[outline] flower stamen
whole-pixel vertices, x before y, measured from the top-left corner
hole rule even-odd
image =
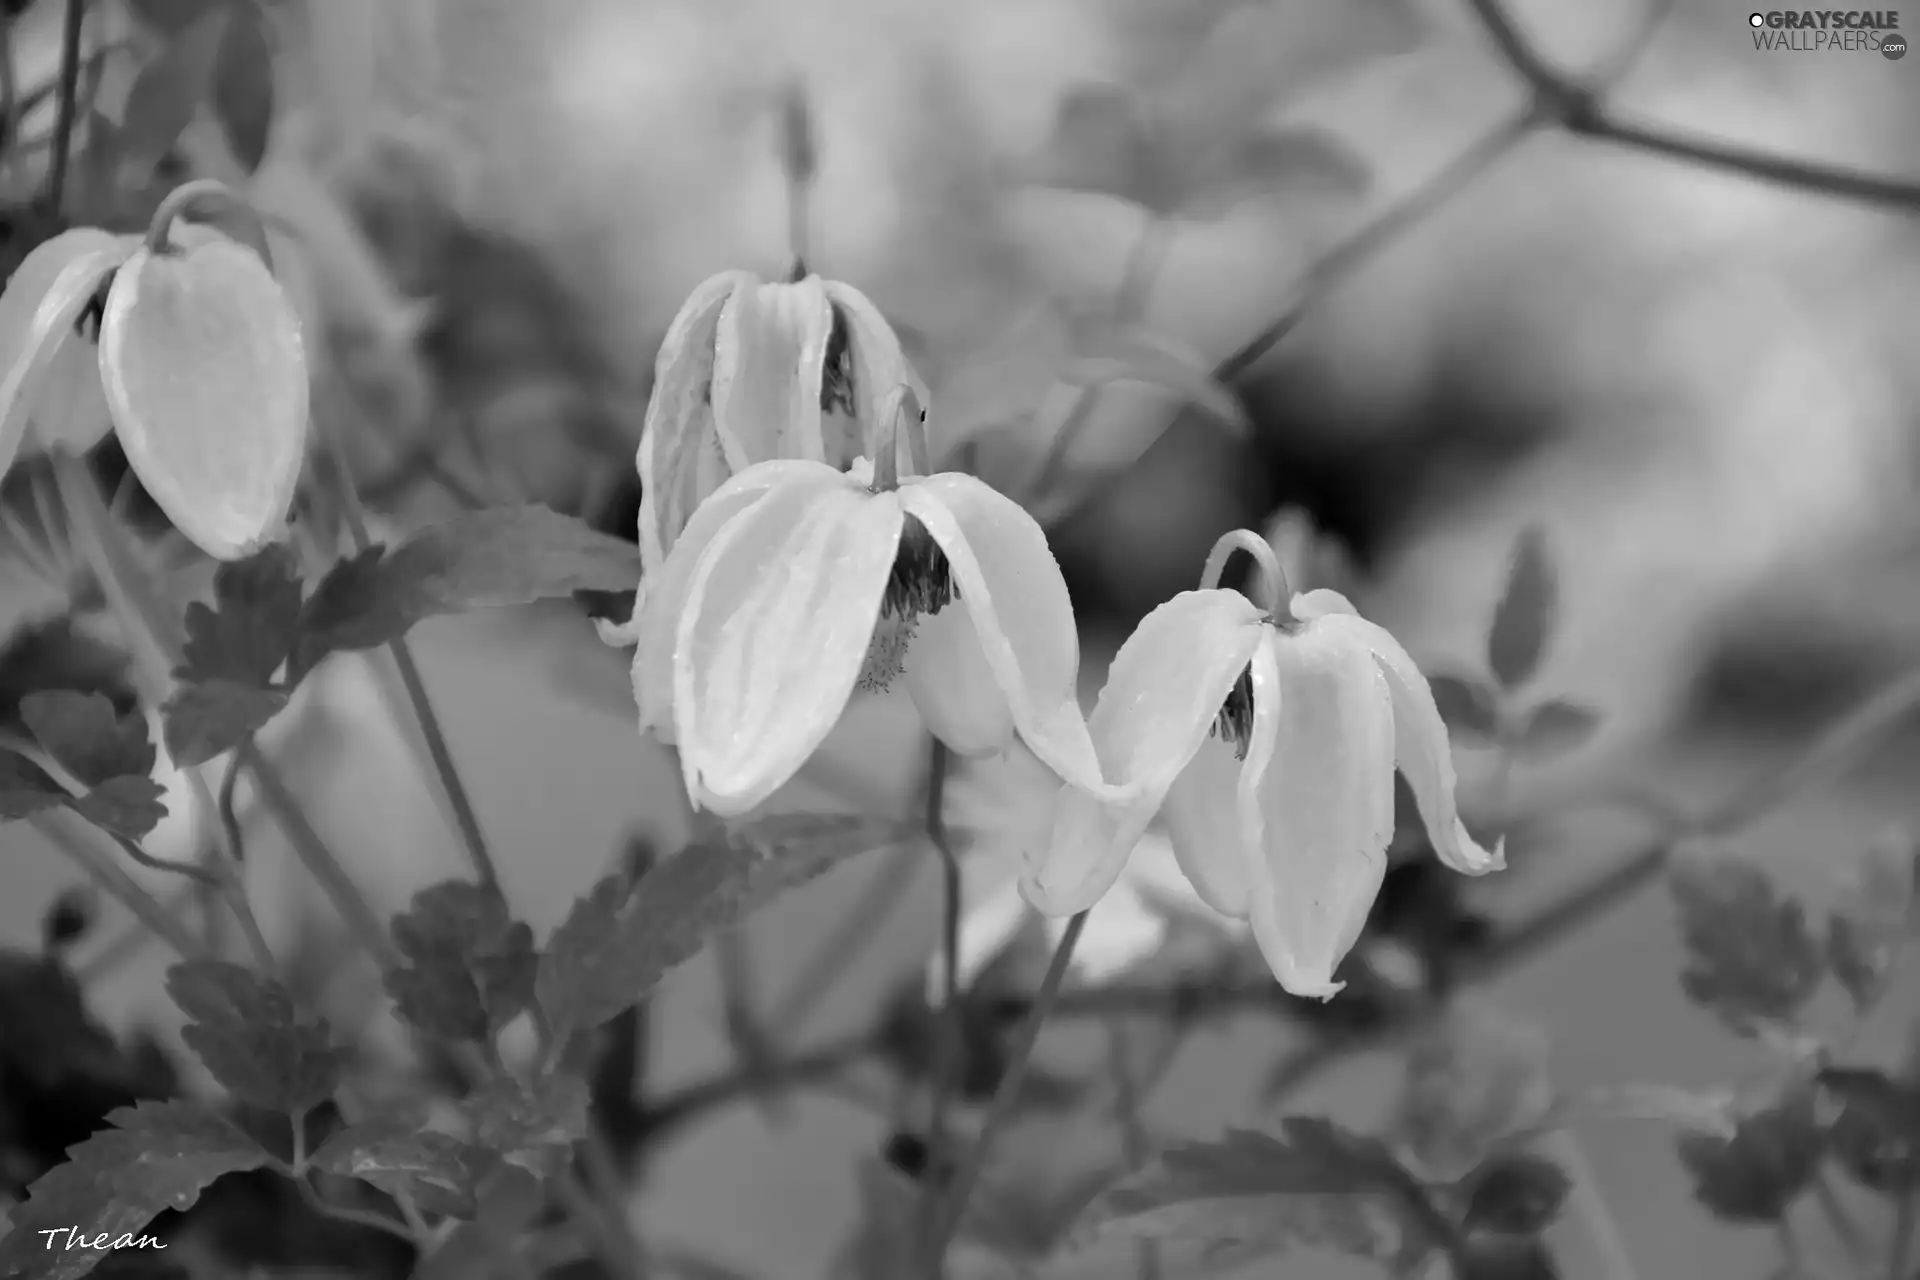
[[[1216,737],[1232,746],[1236,760],[1246,760],[1253,726],[1253,707],[1250,664],[1238,677],[1223,703],[1209,732],[1209,737]]]

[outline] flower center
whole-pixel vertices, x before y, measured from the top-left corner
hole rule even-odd
[[[1236,680],[1223,704],[1209,733],[1209,737],[1217,737],[1232,746],[1236,760],[1245,761],[1251,736],[1253,716],[1250,664]]]
[[[883,597],[880,614],[857,684],[869,693],[883,693],[904,670],[906,657],[920,617],[934,615],[960,596],[945,555],[920,523],[909,516],[905,524],[897,554]]]

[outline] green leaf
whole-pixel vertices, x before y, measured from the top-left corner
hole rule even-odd
[[[1434,1034],[1419,1042],[1408,1055],[1405,1079],[1389,1130],[1424,1175],[1447,1182],[1462,1178],[1495,1154],[1537,1136],[1553,1108],[1555,1094],[1548,1072],[1549,1039],[1537,1028],[1477,1006],[1463,1006]]]
[[[1561,754],[1582,746],[1591,738],[1601,722],[1600,712],[1577,702],[1555,698],[1537,705],[1527,712],[1516,736],[1515,745],[1520,753],[1538,759]]]
[[[193,960],[175,966],[167,974],[167,993],[192,1022],[183,1029],[183,1039],[214,1077],[238,1099],[267,1109],[291,1113],[306,1111],[331,1097],[351,1055],[331,1044],[331,1032],[326,1020],[300,1012],[285,988],[232,963]]]
[[[129,689],[129,657],[123,652],[81,626],[73,615],[32,620],[14,629],[0,646],[0,726],[25,728],[18,718],[20,700],[34,691],[48,689],[71,689],[83,692],[108,693]]]
[[[635,545],[597,532],[583,522],[538,505],[496,508],[468,513],[417,533],[391,549],[377,547],[338,562],[315,588],[306,605],[294,668],[304,673],[331,651],[367,649],[392,641],[426,618],[478,608],[525,604],[582,591],[631,589],[641,573]]]
[[[1911,839],[1904,835],[1879,842],[1862,861],[1829,918],[1825,952],[1834,976],[1863,1014],[1879,1002],[1915,924],[1916,849]]]
[[[119,179],[124,185],[137,189],[150,181],[158,165],[193,120],[209,95],[217,53],[231,13],[228,6],[214,7],[171,35],[163,52],[140,68],[129,89],[116,142],[120,158]]]
[[[446,1134],[426,1130],[391,1119],[373,1119],[337,1131],[312,1154],[311,1164],[324,1171],[367,1182],[395,1198],[408,1197],[423,1213],[470,1219],[477,1213],[479,1176],[499,1158]]]
[[[764,818],[723,830],[661,862],[635,881],[622,870],[605,878],[577,904],[554,933],[540,959],[536,987],[538,1003],[557,1038],[594,1028],[644,997],[669,970],[696,955],[713,935],[734,925],[789,890],[819,876],[849,857],[920,838],[912,825],[862,816],[801,814]]]
[[[164,789],[149,777],[121,777],[107,780],[81,796],[72,798],[67,803],[74,812],[97,826],[136,842],[144,838],[165,818]]]
[[[144,1102],[108,1114],[110,1127],[68,1150],[67,1159],[31,1184],[25,1205],[16,1211],[12,1231],[0,1240],[0,1274],[20,1280],[74,1280],[92,1270],[119,1243],[124,1249],[159,1213],[189,1208],[207,1187],[223,1175],[269,1167],[274,1158],[241,1130],[204,1104],[188,1101]],[[50,1242],[45,1231],[62,1233]]]
[[[1557,1219],[1571,1189],[1571,1179],[1559,1165],[1541,1155],[1518,1153],[1491,1160],[1472,1175],[1463,1225],[1468,1231],[1527,1237],[1538,1235]]]
[[[1810,930],[1802,903],[1782,896],[1761,869],[1736,856],[1697,846],[1672,859],[1668,883],[1678,907],[1685,958],[1680,985],[1691,1000],[1715,1013],[1736,1035],[1755,1035],[1762,1023],[1789,1023],[1818,989],[1825,977],[1824,952]]]
[[[59,807],[68,802],[70,796],[60,784],[32,761],[4,747],[0,747],[0,819],[13,820],[27,818]]]
[[[1081,320],[1071,321],[1073,350],[1061,375],[1063,380],[1087,388],[1120,381],[1137,382],[1170,391],[1199,406],[1240,436],[1251,431],[1250,419],[1239,399],[1213,376],[1211,369],[1199,356],[1135,326]]]
[[[510,918],[499,895],[467,881],[449,881],[419,891],[407,912],[395,918],[392,928],[395,944],[407,962],[388,971],[385,982],[402,1018],[430,1034],[457,1040],[488,1041],[532,1003],[537,960],[530,927]]]
[[[1058,104],[1053,132],[1033,171],[1035,182],[1058,189],[1108,195],[1145,205],[1151,200],[1145,140],[1137,101],[1126,89],[1110,84],[1080,84],[1069,89]]]
[[[1524,530],[1517,539],[1503,595],[1496,607],[1488,636],[1487,653],[1489,668],[1504,688],[1515,689],[1525,684],[1537,671],[1557,621],[1557,582],[1543,527],[1535,525]]]
[[[183,665],[174,673],[179,680],[194,682],[227,681],[255,688],[266,688],[292,652],[301,623],[302,587],[297,560],[289,547],[275,542],[246,558],[221,564],[214,575],[212,604],[195,601],[187,606],[184,617]]]
[[[1183,217],[1206,221],[1222,219],[1245,203],[1260,199],[1284,204],[1290,208],[1313,204],[1337,204],[1355,201],[1365,194],[1372,180],[1371,168],[1346,143],[1318,128],[1301,128],[1275,134],[1255,135],[1219,152],[1217,160],[1196,171],[1178,197],[1176,212]]]
[[[237,748],[260,731],[289,704],[289,693],[279,689],[267,689],[222,679],[178,685],[162,708],[163,730],[169,755],[181,767],[197,766]]]
[[[554,1072],[527,1084],[506,1076],[495,1076],[461,1102],[461,1110],[467,1118],[474,1144],[533,1171],[539,1171],[550,1153],[569,1148],[587,1133],[590,1098],[587,1084],[577,1076]]]
[[[1737,1119],[1732,1137],[1715,1132],[1687,1131],[1676,1138],[1677,1154],[1693,1181],[1695,1198],[1714,1215],[1731,1223],[1777,1223],[1790,1204],[1808,1187],[1817,1172],[1825,1146],[1809,1089],[1795,1087],[1777,1104]]]
[[[519,1257],[527,1233],[547,1203],[541,1179],[518,1165],[500,1162],[482,1177],[477,1188],[477,1211],[472,1221],[460,1223],[415,1269],[410,1280],[468,1280],[496,1274],[504,1259]]]
[[[79,782],[88,787],[122,776],[149,778],[157,760],[145,717],[136,709],[122,717],[105,695],[60,690],[35,692],[21,699],[21,720],[42,749]]]
[[[1175,1145],[1095,1200],[1082,1221],[1095,1231],[1198,1248],[1202,1261],[1222,1262],[1227,1254],[1238,1264],[1298,1247],[1322,1248],[1409,1268],[1437,1245],[1430,1226],[1436,1217],[1421,1186],[1377,1139],[1343,1130],[1323,1118],[1292,1118],[1282,1121],[1277,1135],[1230,1129],[1220,1140]]]
[[[1481,679],[1453,674],[1439,674],[1428,679],[1437,706],[1455,744],[1490,747],[1497,741],[1499,734],[1499,693]]]
[[[1820,1088],[1841,1108],[1830,1129],[1831,1148],[1837,1160],[1859,1184],[1886,1195],[1908,1195],[1920,1186],[1920,1089],[1911,1081],[1898,1081],[1881,1071],[1831,1068],[1818,1076]]]
[[[235,159],[248,174],[255,171],[265,156],[273,122],[275,95],[273,54],[260,5],[250,0],[238,0],[220,41],[212,70],[212,104]]]

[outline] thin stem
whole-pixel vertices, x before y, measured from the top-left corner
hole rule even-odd
[[[1072,916],[1059,942],[983,1120],[978,1135],[955,1176],[929,1238],[927,1253],[928,1275],[938,1280],[947,1250],[963,1218],[971,1195],[982,1173],[995,1140],[1016,1105],[1043,1026],[1059,994],[1073,952],[1085,926],[1087,912]]]
[[[1132,1058],[1131,1035],[1124,1019],[1116,1019],[1109,1026],[1110,1050],[1110,1074],[1115,1095],[1115,1113],[1121,1129],[1123,1156],[1129,1172],[1139,1169],[1150,1156],[1150,1140],[1141,1115],[1141,1096]],[[1143,1239],[1136,1247],[1136,1269],[1138,1280],[1160,1280],[1162,1272],[1160,1252],[1156,1241]]]
[[[378,1213],[332,1205],[303,1177],[293,1180],[302,1199],[308,1207],[318,1214],[341,1222],[376,1230],[400,1239],[417,1248],[423,1247],[424,1243],[408,1226]]]
[[[1814,1176],[1813,1185],[1815,1200],[1856,1272],[1864,1273],[1866,1260],[1869,1255],[1869,1246],[1866,1235],[1857,1219],[1840,1197],[1831,1174],[1823,1168]]]
[[[197,939],[147,890],[82,836],[64,826],[57,815],[38,815],[31,820],[51,842],[81,868],[96,885],[126,907],[139,921],[183,958],[191,960],[211,958]]]
[[[144,243],[146,250],[156,255],[175,252],[170,236],[173,224],[193,207],[216,203],[242,215],[253,248],[271,272],[273,268],[273,259],[264,221],[251,204],[223,183],[209,178],[185,183],[172,190],[161,202],[150,220]]]
[[[944,795],[949,765],[949,751],[938,738],[931,739],[925,809],[925,829],[940,858],[943,876],[941,949],[943,992],[937,1051],[934,1059],[929,1102],[929,1143],[938,1160],[945,1154],[948,1132],[948,1111],[952,1086],[964,1048],[965,1030],[959,978],[959,936],[963,899],[961,867],[946,830],[944,818]],[[939,1179],[929,1179],[930,1207],[937,1204]]]
[[[886,919],[917,878],[921,850],[909,845],[892,853],[884,866],[875,873],[834,931],[823,940],[808,960],[799,966],[797,976],[777,998],[770,1030],[777,1039],[788,1039],[802,1029],[822,999],[837,987],[840,979],[876,937],[873,921]]]
[[[77,115],[78,90],[81,62],[80,49],[86,0],[65,0],[58,88],[57,111],[50,162],[48,185],[48,206],[57,213],[63,208],[72,149],[72,137]]]
[[[222,884],[218,874],[196,864],[176,861],[148,854],[129,838],[115,831],[106,831],[128,858],[137,864],[155,870],[180,875],[205,885],[217,888]]]
[[[1255,560],[1259,572],[1252,596],[1254,603],[1269,614],[1278,616],[1284,613],[1290,599],[1290,585],[1271,545],[1251,531],[1237,528],[1216,541],[1205,564],[1201,578],[1201,590],[1219,588],[1227,564],[1236,550],[1245,552]]]
[[[1562,1128],[1547,1136],[1544,1143],[1556,1153],[1572,1179],[1571,1200],[1603,1262],[1605,1273],[1611,1280],[1639,1280],[1639,1275],[1620,1227],[1601,1191],[1597,1173],[1585,1151],[1584,1145],[1572,1130]]]
[[[17,123],[18,88],[14,58],[13,31],[13,17],[0,17],[0,167],[11,158]]]
[[[1898,1202],[1888,1248],[1886,1271],[1887,1280],[1907,1280],[1906,1270],[1916,1231],[1916,1227],[1920,1227],[1920,1196],[1910,1192]]]

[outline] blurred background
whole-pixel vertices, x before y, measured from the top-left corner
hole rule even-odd
[[[1691,807],[1717,798],[1914,659],[1920,621],[1915,504],[1920,245],[1911,217],[1542,129],[1327,288],[1314,265],[1511,116],[1526,94],[1467,8],[1446,0],[640,0],[92,0],[69,220],[140,230],[164,192],[189,176],[226,180],[260,208],[307,331],[323,422],[347,435],[361,487],[390,529],[487,501],[540,500],[631,538],[639,495],[632,462],[660,335],[693,284],[728,267],[780,274],[790,254],[777,105],[800,85],[819,147],[807,262],[866,291],[897,325],[932,388],[935,447],[1014,489],[1041,464],[1062,397],[1048,307],[1105,307],[1142,227],[1137,205],[1042,182],[1062,95],[1086,81],[1157,92],[1190,65],[1227,11],[1260,10],[1264,122],[1330,138],[1365,181],[1302,181],[1170,233],[1140,323],[1205,370],[1313,292],[1295,328],[1232,387],[1247,421],[1235,431],[1160,387],[1102,387],[1051,492],[1034,494],[1083,619],[1088,688],[1141,614],[1195,581],[1213,539],[1236,526],[1276,531],[1302,583],[1339,585],[1431,670],[1473,670],[1518,531],[1542,523],[1561,573],[1562,623],[1538,685],[1606,712],[1586,747],[1506,782],[1462,749],[1469,811],[1539,812],[1649,782]],[[421,654],[519,911],[543,934],[636,830],[668,849],[688,830],[676,768],[634,733],[624,656],[601,645],[578,607],[428,623]],[[1920,64],[1862,53],[1759,53],[1733,0],[1678,0],[1607,100],[1626,116],[1781,154],[1920,175]],[[818,1275],[854,1219],[854,1170],[887,1123],[844,1100],[802,1097],[780,1121],[743,1106],[687,1130],[652,1167],[634,1202],[645,1230],[769,1278]],[[1669,904],[1653,891],[1486,993],[1553,1034],[1555,1075],[1570,1087],[1648,1080],[1707,1085],[1753,1068],[1752,1052],[1687,1010]],[[378,661],[330,665],[277,741],[335,845],[386,910],[463,867],[403,727],[386,715]],[[1761,1275],[1772,1241],[1703,1219],[1658,1128],[1608,1123],[1584,1135],[1642,1275]],[[1916,817],[1910,741],[1754,833],[1753,853],[1816,900],[1884,828]],[[44,179],[65,4],[7,3],[11,158],[0,183],[9,266],[45,233],[25,211]],[[1195,1042],[1151,1102],[1156,1132],[1201,1136],[1250,1119],[1284,1032],[1255,1024]],[[886,705],[853,716],[786,803],[909,809],[918,783],[912,726]],[[652,1078],[666,1086],[727,1064],[712,971],[696,962],[655,999]],[[1649,23],[1643,5],[1515,0],[1512,13],[1549,59],[1572,70],[1605,64]],[[932,945],[937,904],[932,866],[855,977],[820,1008],[816,1032],[851,1027]],[[1513,874],[1473,888],[1475,909],[1498,914],[1607,864],[1635,834],[1599,825],[1516,854]],[[30,949],[70,867],[19,823],[0,830],[0,943]],[[747,931],[757,966],[784,974],[881,868],[853,865],[768,912]],[[272,940],[326,959],[337,930],[263,822],[248,840]],[[152,951],[90,987],[110,1024],[172,1033]],[[0,625],[46,626],[65,592],[14,561],[0,580]],[[1293,1104],[1368,1115],[1388,1096],[1386,1057]],[[320,974],[339,1019],[375,1027],[372,992]],[[1600,1274],[1577,1225],[1562,1227],[1573,1275]],[[103,476],[125,472],[109,441],[94,459]],[[20,468],[0,500],[31,504]]]

